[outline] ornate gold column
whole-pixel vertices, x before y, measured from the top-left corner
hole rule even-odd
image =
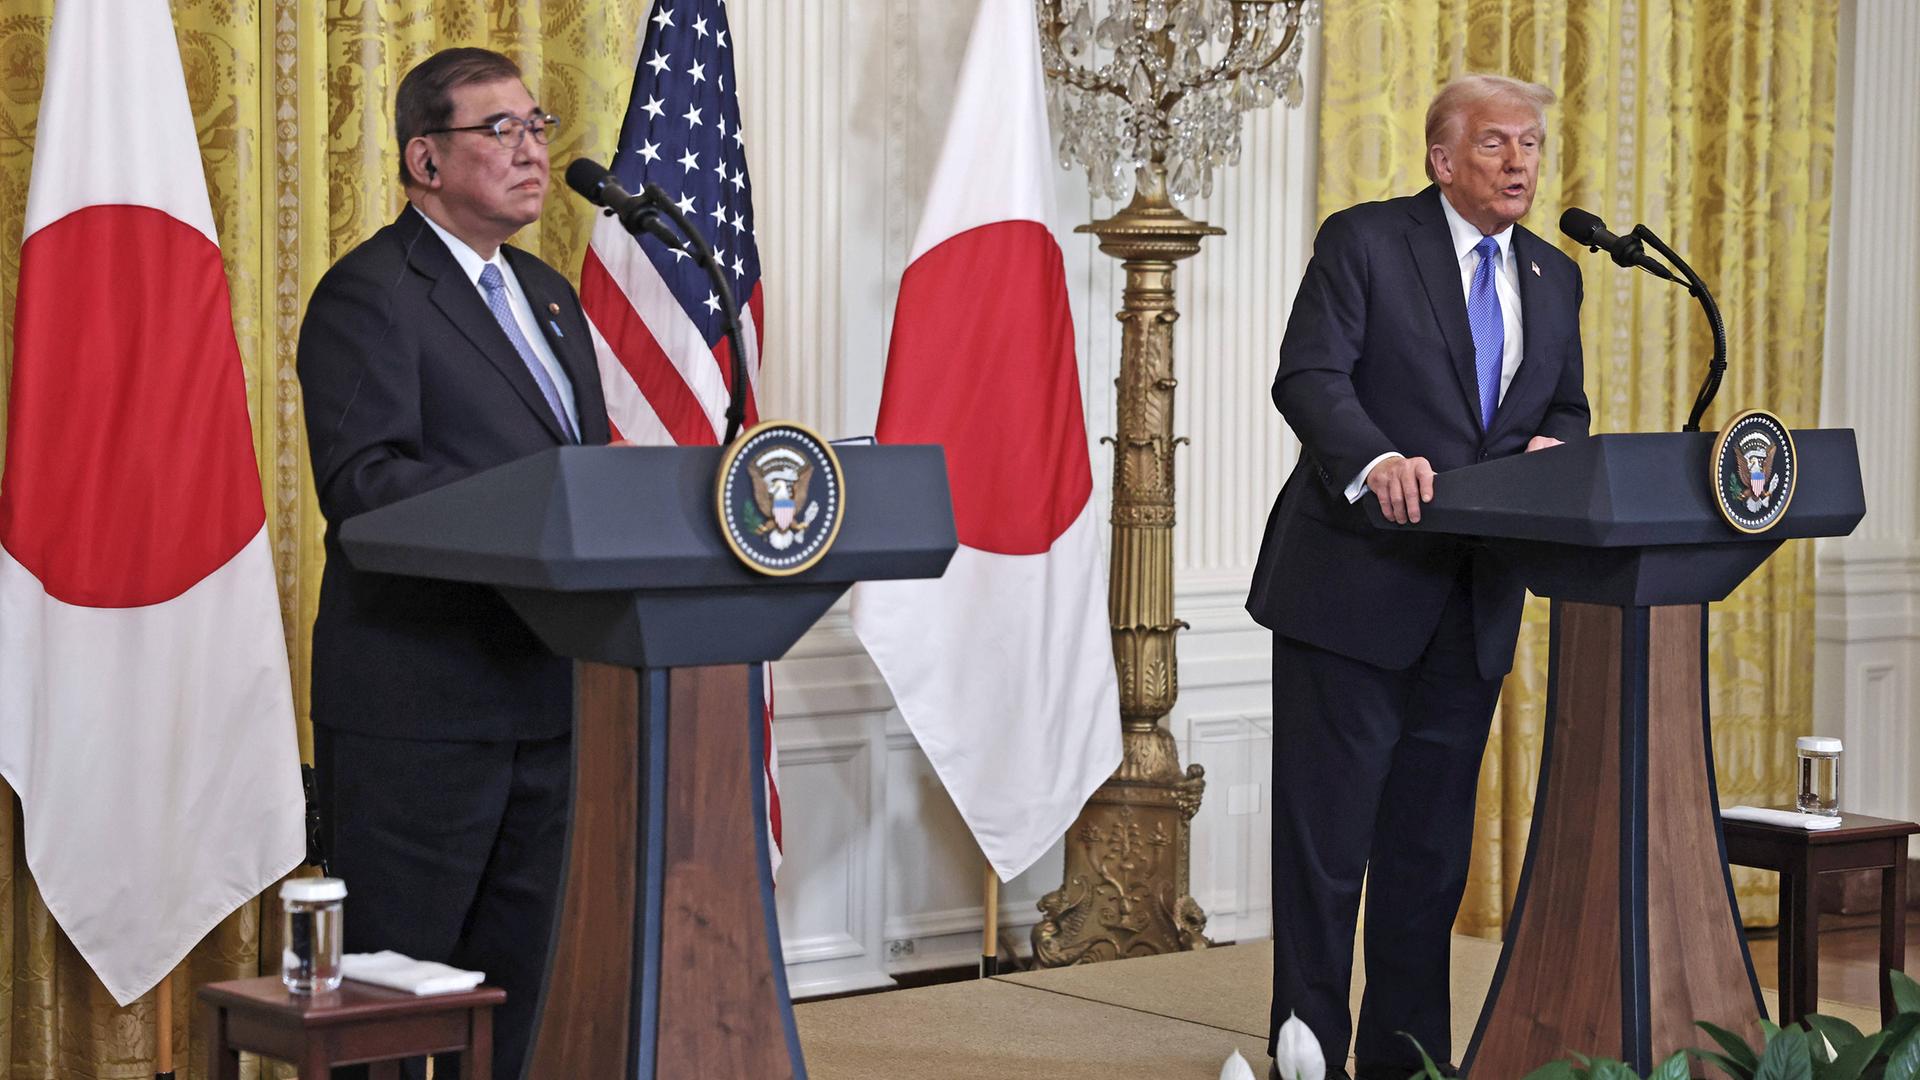
[[[1225,231],[1177,211],[1171,200],[1210,193],[1213,168],[1239,158],[1238,115],[1281,99],[1296,105],[1301,97],[1299,28],[1318,18],[1317,0],[1037,0],[1041,43],[1050,81],[1050,104],[1063,162],[1085,164],[1094,193],[1133,199],[1117,215],[1079,228],[1098,236],[1103,253],[1122,260],[1125,275],[1116,434],[1105,441],[1114,447],[1109,608],[1124,744],[1123,765],[1093,795],[1066,837],[1064,883],[1038,903],[1043,918],[1032,934],[1036,965],[1055,966],[1207,947],[1205,914],[1189,894],[1189,827],[1205,788],[1201,766],[1180,767],[1176,740],[1163,724],[1178,696],[1176,633],[1186,625],[1174,616],[1175,453],[1184,440],[1173,432],[1175,263],[1198,252],[1202,239]]]
[[[1205,914],[1189,894],[1189,823],[1202,801],[1204,769],[1195,763],[1182,772],[1173,735],[1161,724],[1179,693],[1175,633],[1186,625],[1173,614],[1174,459],[1178,446],[1188,440],[1173,433],[1173,324],[1178,318],[1174,288],[1175,262],[1197,253],[1203,237],[1223,234],[1222,228],[1193,220],[1170,205],[1159,169],[1142,169],[1131,204],[1113,217],[1078,228],[1098,235],[1102,252],[1122,260],[1126,278],[1122,310],[1116,315],[1123,327],[1115,436],[1102,440],[1114,447],[1109,611],[1119,688],[1124,755],[1122,766],[1093,796],[1067,836],[1065,883],[1038,904],[1045,918],[1032,931],[1037,964],[1053,966],[1206,947]]]

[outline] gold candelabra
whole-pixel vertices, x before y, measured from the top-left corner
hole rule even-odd
[[[1297,107],[1302,97],[1303,28],[1318,20],[1318,0],[1037,0],[1040,39],[1048,81],[1050,117],[1064,167],[1084,166],[1095,194],[1132,202],[1110,218],[1083,225],[1125,269],[1115,435],[1103,440],[1114,447],[1109,608],[1125,751],[1122,766],[1091,798],[1067,836],[1064,883],[1038,903],[1044,919],[1032,930],[1036,964],[1053,966],[1206,947],[1206,915],[1189,894],[1189,828],[1205,787],[1202,766],[1180,768],[1177,744],[1163,723],[1178,695],[1176,632],[1186,625],[1173,614],[1174,456],[1183,439],[1173,434],[1175,265],[1224,229],[1187,217],[1173,203],[1211,193],[1213,170],[1239,160],[1241,114],[1280,100]]]

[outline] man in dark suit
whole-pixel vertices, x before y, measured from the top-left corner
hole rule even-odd
[[[326,521],[326,562],[313,641],[312,702],[318,800],[330,838],[331,868],[349,884],[346,947],[351,953],[387,949],[481,971],[510,995],[495,1021],[495,1075],[518,1078],[537,1000],[563,855],[570,777],[571,663],[551,655],[491,589],[358,572],[341,552],[339,525],[355,515],[559,445],[607,443],[609,428],[588,327],[575,292],[558,272],[505,240],[538,218],[549,183],[548,140],[558,121],[538,106],[509,58],[480,49],[449,49],[426,59],[403,78],[395,99],[406,206],[397,219],[342,258],[318,283],[302,327],[297,355],[316,487]],[[458,1075],[450,1061],[437,1075]]]
[[[1574,262],[1516,222],[1532,207],[1550,92],[1543,87],[1493,76],[1467,76],[1442,89],[1426,118],[1430,187],[1414,196],[1351,207],[1324,222],[1288,322],[1272,396],[1302,444],[1301,457],[1273,507],[1247,607],[1274,635],[1273,1030],[1296,1012],[1321,1042],[1330,1075],[1342,1075],[1352,1023],[1348,1005],[1353,937],[1364,875],[1366,985],[1353,1055],[1362,1080],[1406,1077],[1419,1063],[1409,1033],[1440,1062],[1450,1058],[1449,939],[1466,880],[1479,766],[1501,678],[1511,666],[1524,589],[1496,560],[1467,540],[1374,528],[1358,500],[1369,491],[1395,522],[1415,522],[1446,471],[1583,437],[1588,427],[1578,320],[1583,285]]]

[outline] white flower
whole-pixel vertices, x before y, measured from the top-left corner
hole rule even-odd
[[[1321,1047],[1308,1026],[1292,1013],[1279,1030],[1276,1040],[1275,1064],[1281,1080],[1324,1080],[1327,1067]]]
[[[1256,1080],[1249,1065],[1239,1052],[1234,1050],[1224,1064],[1219,1075],[1219,1080]]]

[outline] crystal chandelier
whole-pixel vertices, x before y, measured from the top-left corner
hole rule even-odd
[[[1126,199],[1137,181],[1161,180],[1175,201],[1211,194],[1214,168],[1237,163],[1240,155],[1239,115],[1281,100],[1296,108],[1302,101],[1303,28],[1320,20],[1320,0],[1036,0],[1043,59],[1048,77],[1049,109],[1063,167],[1084,166],[1095,194]]]

